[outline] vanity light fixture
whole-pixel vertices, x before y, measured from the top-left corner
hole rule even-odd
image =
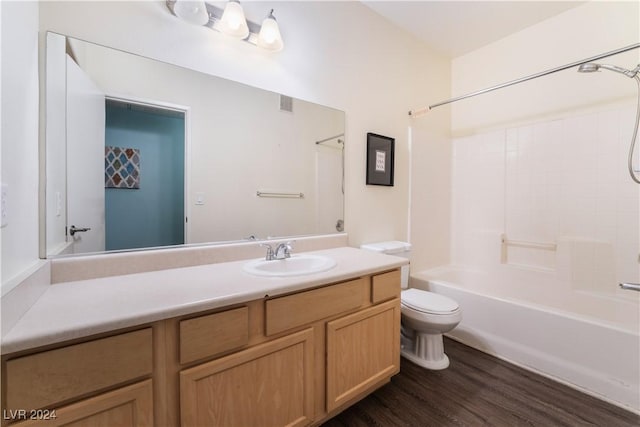
[[[167,8],[176,16],[195,25],[204,26],[242,40],[274,53],[283,49],[283,43],[278,24],[273,14],[273,9],[260,25],[246,19],[241,5],[238,0],[229,0],[224,10],[201,0],[166,0]]]
[[[177,0],[174,5],[173,9],[173,13],[180,18],[195,25],[206,25],[209,21],[209,14],[207,11],[204,1],[184,0]]]
[[[219,23],[219,28],[221,32],[230,36],[241,39],[245,39],[249,34],[249,30],[242,6],[241,6],[239,1],[235,0],[229,0],[226,5]]]
[[[273,9],[271,9],[270,13],[264,20],[258,36],[257,45],[262,48],[272,51],[280,51],[283,47],[283,43],[277,22],[273,14]]]

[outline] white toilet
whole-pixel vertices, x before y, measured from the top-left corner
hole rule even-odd
[[[401,345],[401,352],[402,356],[415,363],[428,369],[436,370],[448,368],[449,360],[444,351],[443,339],[442,335],[456,327],[462,318],[461,310],[458,304],[452,299],[442,295],[417,289],[406,289],[401,292],[401,320],[402,324]]]
[[[402,269],[401,286],[401,320],[402,324],[401,343],[401,353],[403,357],[425,368],[435,370],[446,369],[449,365],[449,360],[444,351],[443,339],[442,334],[454,329],[462,319],[461,309],[456,301],[443,295],[417,289],[408,289],[409,268],[405,265]],[[395,241],[362,245],[360,248],[408,258],[411,247],[410,243]]]

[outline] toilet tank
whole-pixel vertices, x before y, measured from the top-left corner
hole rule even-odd
[[[380,242],[364,244],[359,247],[362,249],[373,251],[406,258],[410,260],[411,244],[407,242],[397,241],[383,241],[385,242]],[[408,287],[409,271],[409,265],[401,266],[401,285],[402,289],[406,289]]]

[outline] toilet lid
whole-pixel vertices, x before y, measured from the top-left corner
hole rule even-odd
[[[401,302],[406,306],[417,311],[428,313],[449,313],[458,309],[459,305],[452,299],[442,295],[417,289],[408,289],[401,292]]]

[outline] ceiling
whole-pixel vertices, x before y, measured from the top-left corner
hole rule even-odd
[[[367,6],[396,25],[410,32],[440,53],[453,58],[469,52],[584,3],[584,1],[474,1],[440,0],[438,1],[361,1]]]

